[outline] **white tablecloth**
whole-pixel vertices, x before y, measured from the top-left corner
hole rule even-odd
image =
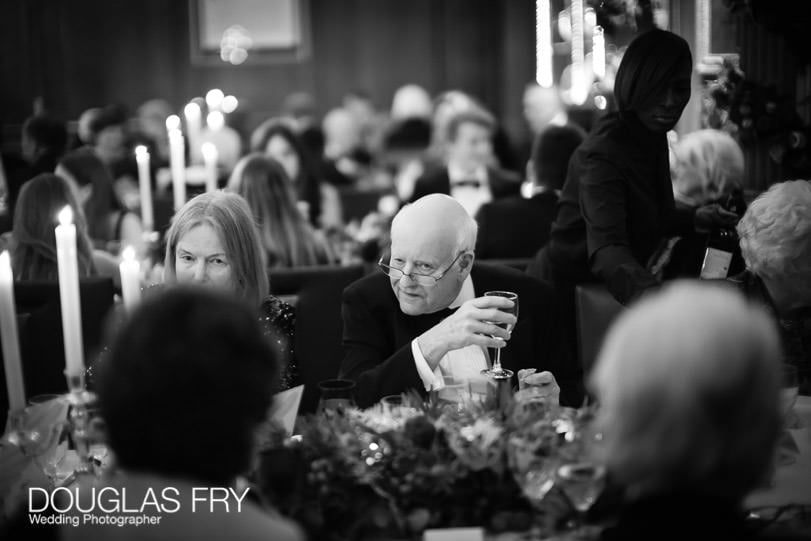
[[[793,410],[797,416],[796,428],[787,430],[800,451],[793,464],[778,467],[771,486],[757,491],[750,495],[746,502],[747,507],[752,509],[760,507],[777,507],[792,504],[811,505],[811,396],[799,396]]]

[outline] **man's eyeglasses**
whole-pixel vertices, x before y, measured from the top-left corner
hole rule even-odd
[[[451,270],[458,260],[466,251],[461,251],[454,259],[448,267],[437,275],[417,273],[418,272],[404,273],[402,269],[383,263],[383,258],[381,258],[378,264],[382,271],[390,277],[398,280],[404,276],[408,276],[412,280],[418,284],[425,287],[433,286]]]

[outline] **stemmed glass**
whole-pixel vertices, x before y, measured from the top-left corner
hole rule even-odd
[[[502,368],[500,356],[501,352],[501,348],[497,348],[495,359],[491,368],[480,371],[482,374],[497,379],[507,379],[513,377],[513,371]],[[517,320],[519,312],[519,307],[518,296],[516,293],[507,291],[489,291],[484,293],[484,296],[502,297],[513,301],[513,306],[511,309],[501,308],[500,310],[507,313],[513,314]],[[514,324],[497,323],[492,322],[510,332],[514,329]]]
[[[587,512],[592,506],[603,491],[605,484],[605,467],[596,459],[597,449],[603,436],[595,430],[592,410],[587,408],[577,412],[566,429],[560,451],[561,463],[556,472],[556,484],[566,496],[577,515],[569,523],[570,528],[583,525]]]

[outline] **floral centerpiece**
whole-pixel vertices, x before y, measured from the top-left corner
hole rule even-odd
[[[379,405],[366,411],[354,410],[306,417],[299,422],[300,437],[276,441],[262,452],[255,479],[265,497],[284,514],[299,522],[312,539],[411,538],[427,528],[481,526],[492,532],[552,528],[572,511],[563,494],[551,490],[552,482],[541,488],[528,472],[537,473],[547,458],[551,467],[562,444],[572,439],[576,416],[571,410],[548,406],[542,400],[513,403],[499,410],[490,402],[461,405],[422,401],[416,394],[403,396],[403,406]]]

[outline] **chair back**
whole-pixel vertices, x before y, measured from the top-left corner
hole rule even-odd
[[[575,289],[575,300],[578,342],[578,353],[584,376],[588,375],[598,355],[606,334],[612,323],[625,308],[620,304],[602,284],[579,284]]]
[[[18,282],[14,284],[16,309],[19,325],[18,330],[26,396],[30,397],[40,394],[64,393],[68,390],[64,374],[65,360],[61,310],[58,282]],[[80,297],[83,341],[86,366],[92,365],[96,355],[103,345],[105,321],[114,304],[114,288],[112,279],[108,277],[93,277],[80,279]],[[0,411],[8,407],[5,371],[0,382]]]
[[[525,272],[527,267],[532,259],[533,258],[510,258],[508,259],[485,259],[479,260],[485,263],[505,266],[513,268],[522,272]]]
[[[378,210],[378,202],[381,197],[389,192],[377,190],[362,190],[352,187],[347,187],[339,189],[343,220],[347,223],[353,220],[362,220],[368,213]]]
[[[271,293],[294,306],[296,316],[294,346],[301,382],[305,385],[299,412],[304,413],[315,412],[319,398],[318,382],[337,377],[343,357],[341,307],[344,288],[364,275],[364,268],[360,265],[349,266],[319,266],[282,269],[271,269],[270,274]]]

